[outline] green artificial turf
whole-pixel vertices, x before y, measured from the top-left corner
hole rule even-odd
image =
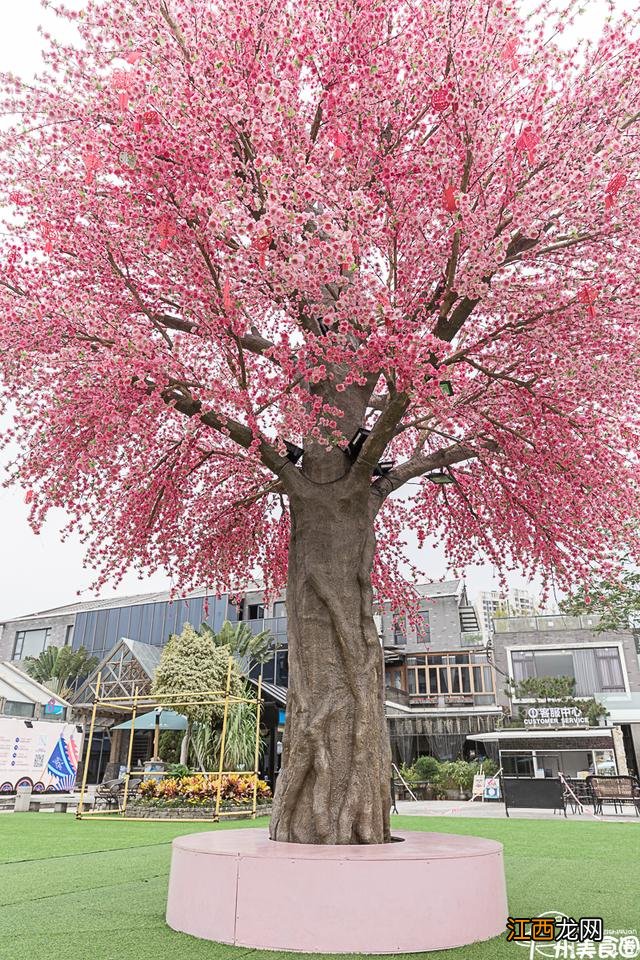
[[[134,822],[77,821],[70,815],[42,814],[5,814],[0,816],[0,960],[206,960],[235,960],[251,953],[257,959],[274,960],[276,954],[203,942],[171,930],[163,923],[172,837],[202,830],[202,825]],[[393,830],[425,830],[476,835],[499,840],[504,844],[510,914],[526,918],[554,909],[573,917],[602,916],[608,929],[640,929],[640,824],[591,823],[556,820],[502,820],[393,817]],[[525,960],[530,953],[500,937],[474,946],[428,954],[432,960]],[[209,827],[216,829],[266,825],[266,820]],[[296,955],[282,954],[288,960]]]

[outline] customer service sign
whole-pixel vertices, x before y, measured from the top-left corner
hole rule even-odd
[[[72,724],[32,720],[27,723],[22,719],[1,717],[0,722],[0,793],[13,793],[20,786],[28,786],[35,792],[65,792],[74,789],[82,742],[82,728]]]

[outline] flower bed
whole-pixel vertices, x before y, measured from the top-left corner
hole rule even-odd
[[[212,819],[214,815],[220,779],[216,774],[194,774],[188,776],[146,780],[141,783],[135,797],[131,799],[127,807],[127,815],[145,818],[161,817],[166,818]],[[222,776],[220,787],[220,811],[228,815],[234,814],[241,818],[251,815],[254,791],[254,778],[252,774],[243,775],[229,774]],[[256,789],[257,811],[261,816],[271,811],[271,792],[265,781],[258,779]]]

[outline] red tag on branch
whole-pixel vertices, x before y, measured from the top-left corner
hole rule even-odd
[[[170,241],[176,233],[176,227],[171,221],[166,218],[163,218],[158,225],[158,232],[161,238],[160,249],[162,250],[166,250]]]
[[[578,301],[587,306],[588,315],[592,320],[595,316],[595,311],[594,306],[598,296],[599,289],[586,284],[578,293]]]
[[[620,172],[613,176],[606,187],[605,198],[605,209],[610,209],[615,203],[617,199],[617,194],[626,186],[627,180],[627,176]]]
[[[443,194],[443,203],[445,210],[451,213],[457,212],[458,206],[453,186],[450,184],[445,187]]]
[[[517,149],[527,153],[530,164],[533,166],[535,162],[535,149],[539,142],[539,138],[531,126],[526,126],[522,131],[516,142]]]

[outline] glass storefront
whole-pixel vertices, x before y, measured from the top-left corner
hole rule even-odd
[[[575,750],[567,749],[551,750],[547,749],[535,750],[516,750],[500,750],[500,760],[504,777],[514,777],[557,778],[559,773],[570,779],[585,779],[589,774],[606,775],[616,775],[617,769],[613,750]]]

